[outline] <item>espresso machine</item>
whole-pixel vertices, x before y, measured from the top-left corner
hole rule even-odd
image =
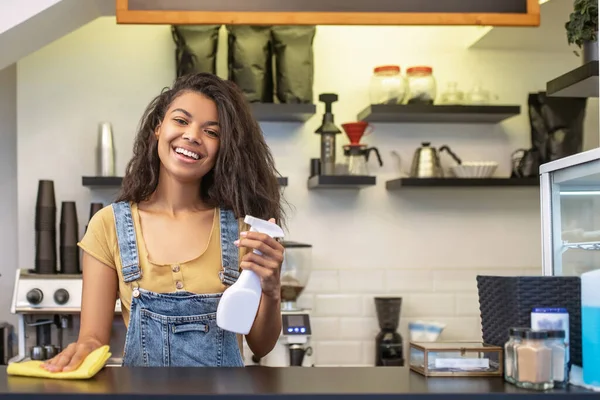
[[[79,332],[82,291],[82,274],[41,274],[32,270],[18,269],[16,275],[11,308],[11,313],[16,314],[18,319],[17,332],[17,345],[18,353],[10,359],[8,363],[30,360],[48,360],[57,354],[69,344],[77,340]],[[115,314],[110,345],[112,353],[119,356],[108,360],[107,366],[120,366],[126,331],[125,325],[122,319],[120,302],[117,298],[115,305]]]
[[[282,331],[275,347],[267,356],[260,359],[250,354],[248,365],[256,365],[272,367],[299,366],[309,367],[314,365],[313,350],[310,346],[311,328],[309,310],[298,308],[296,301],[308,283],[312,265],[312,245],[288,241],[281,242],[285,249],[281,272],[281,299]]]
[[[17,269],[10,312],[17,315],[17,355],[11,358],[8,362],[18,362],[28,360],[46,360],[52,358],[68,345],[78,339],[80,321],[83,281],[80,264],[80,251],[77,245],[79,234],[76,205],[74,201],[63,201],[60,208],[61,212],[59,224],[57,224],[57,204],[53,180],[39,180],[35,213],[35,263],[33,269]],[[115,313],[110,345],[113,355],[121,354],[124,347],[126,328],[122,320],[120,302],[115,298]],[[100,203],[91,203],[89,219],[104,206]],[[121,365],[120,359],[109,359],[107,366]]]

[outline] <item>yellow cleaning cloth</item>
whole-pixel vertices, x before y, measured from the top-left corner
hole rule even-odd
[[[89,379],[96,375],[104,366],[106,362],[110,357],[109,346],[105,345],[91,352],[84,360],[76,370],[65,372],[50,372],[41,367],[43,361],[33,360],[9,364],[7,368],[7,374],[11,375],[57,379]]]

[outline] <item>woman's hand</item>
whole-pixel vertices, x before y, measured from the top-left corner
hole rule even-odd
[[[42,364],[42,368],[43,368],[50,372],[72,371],[78,368],[85,358],[93,351],[102,346],[102,344],[98,341],[94,339],[90,339],[79,342],[70,344],[60,353],[51,359]]]
[[[257,232],[240,232],[241,239],[235,241],[236,246],[260,251],[263,254],[257,254],[252,251],[249,252],[243,257],[240,265],[242,269],[253,270],[261,279],[262,290],[264,294],[275,299],[280,299],[280,270],[283,260],[284,248],[278,241],[266,234]],[[271,218],[269,222],[275,223],[275,219]]]

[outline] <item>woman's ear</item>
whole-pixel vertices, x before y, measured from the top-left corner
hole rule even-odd
[[[155,135],[155,137],[158,141],[159,135],[159,133],[161,125],[160,122],[155,129],[154,133]]]

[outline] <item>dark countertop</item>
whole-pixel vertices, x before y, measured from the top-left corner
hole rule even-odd
[[[118,400],[143,398],[153,400],[207,398],[225,395],[228,400],[267,398],[271,400],[280,399],[306,399],[315,400],[329,398],[357,399],[362,398],[372,400],[382,399],[455,400],[488,399],[517,400],[533,399],[600,400],[600,394],[573,387],[563,390],[555,390],[544,393],[522,390],[504,382],[502,378],[426,378],[403,367],[373,367],[259,368],[105,368],[92,379],[83,381],[71,381],[7,376],[5,367],[0,367],[0,395],[2,399],[27,400],[31,399],[58,400],[85,398]]]

